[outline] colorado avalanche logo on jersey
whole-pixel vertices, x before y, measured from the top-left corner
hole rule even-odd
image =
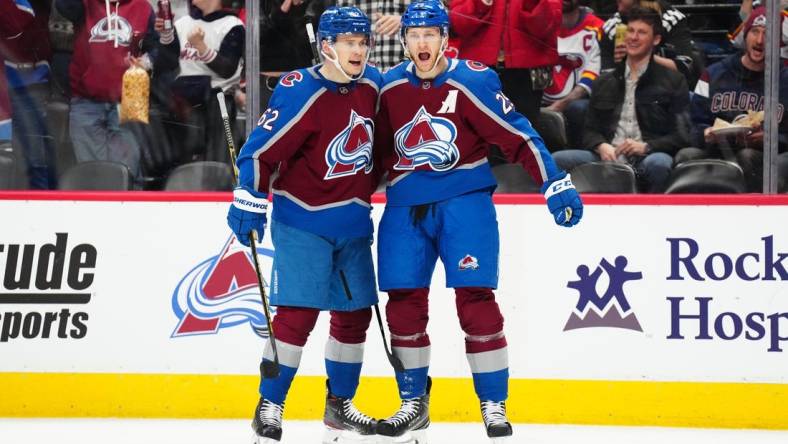
[[[372,151],[372,145],[374,124],[372,120],[358,115],[355,111],[351,111],[349,123],[328,145],[325,157],[328,169],[324,179],[332,179],[352,175],[364,168],[364,174],[369,174],[373,168]]]
[[[395,147],[400,160],[393,167],[397,170],[413,170],[420,165],[429,165],[434,171],[445,171],[454,167],[459,159],[459,150],[455,143],[457,135],[457,128],[451,120],[430,115],[422,105],[414,118],[395,133]]]

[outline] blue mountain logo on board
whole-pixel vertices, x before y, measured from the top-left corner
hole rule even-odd
[[[641,326],[624,293],[624,284],[630,281],[639,280],[643,277],[641,272],[627,271],[628,261],[625,256],[617,256],[612,264],[607,259],[603,258],[593,271],[586,265],[578,266],[576,272],[579,279],[567,282],[567,287],[577,290],[579,294],[578,302],[564,327],[564,331],[584,328],[601,327],[609,327],[626,329],[643,332]],[[598,282],[603,273],[607,274],[608,287],[601,296],[598,291]]]

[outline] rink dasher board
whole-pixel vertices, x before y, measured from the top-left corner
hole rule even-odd
[[[788,414],[772,407],[788,402],[787,370],[788,306],[784,269],[788,269],[788,237],[788,201],[787,197],[747,196],[708,197],[586,196],[585,220],[572,230],[555,226],[540,196],[496,196],[501,243],[500,280],[497,298],[506,319],[511,378],[509,414],[517,422],[788,428]],[[244,250],[234,250],[224,221],[229,194],[113,193],[12,193],[0,193],[0,213],[8,216],[0,233],[0,388],[0,416],[247,417],[256,400],[257,365],[264,341],[251,328],[259,295],[239,268],[252,267]],[[439,264],[431,290],[432,375],[436,378],[432,407],[433,420],[474,421],[479,417],[453,301]],[[324,315],[305,350],[299,374],[288,401],[287,416],[312,420],[322,417],[324,383],[322,353],[327,332]],[[396,391],[375,325],[369,330],[363,379],[357,399],[362,408],[381,417],[397,408]],[[272,247],[268,235],[259,249],[266,279],[270,271]],[[582,285],[581,266],[596,276],[596,285]],[[384,205],[377,196],[372,215],[377,224]],[[582,305],[577,287],[582,287],[586,303]],[[222,294],[222,284],[234,290]]]

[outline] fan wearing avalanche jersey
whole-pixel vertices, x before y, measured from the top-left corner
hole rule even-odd
[[[402,407],[394,415],[378,423],[377,433],[404,442],[421,442],[428,426],[430,341],[427,331],[429,286],[437,258],[444,263],[447,285],[455,289],[457,313],[466,337],[466,350],[488,437],[501,441],[513,433],[504,408],[508,393],[508,357],[502,317],[492,290],[497,288],[499,237],[492,193],[497,184],[486,159],[490,142],[499,145],[510,161],[522,164],[541,186],[557,225],[574,226],[582,216],[583,206],[569,176],[555,165],[543,142],[524,116],[515,111],[511,102],[502,92],[497,74],[479,62],[444,58],[450,20],[440,0],[426,0],[411,3],[402,18],[401,38],[412,61],[401,64],[385,74],[376,120],[375,151],[388,175],[387,204],[379,227],[378,244],[379,288],[390,296],[386,308],[393,349],[406,370],[396,374]]]
[[[272,379],[262,379],[259,389],[261,395],[252,424],[258,444],[280,442],[282,413],[289,388],[299,366],[302,350],[321,310],[331,310],[330,334],[325,351],[328,390],[324,420],[327,427],[324,442],[341,443],[348,439],[357,444],[374,439],[376,421],[358,411],[352,402],[359,382],[366,332],[371,319],[371,306],[378,302],[371,248],[372,232],[370,196],[374,188],[372,140],[374,132],[373,121],[381,77],[376,69],[367,65],[371,36],[369,19],[356,7],[331,7],[321,15],[317,33],[325,63],[284,75],[276,87],[266,110],[238,156],[239,180],[228,216],[228,223],[241,243],[249,245],[252,229],[261,240],[265,227],[268,196],[273,196],[272,239],[275,248],[272,273],[270,303],[278,308],[273,323],[281,375]],[[274,360],[270,340],[263,353],[263,360]]]

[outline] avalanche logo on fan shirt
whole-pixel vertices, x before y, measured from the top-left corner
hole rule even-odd
[[[399,160],[393,167],[397,170],[412,170],[422,165],[428,165],[435,171],[444,171],[449,170],[455,166],[459,159],[459,150],[455,143],[457,135],[457,128],[451,120],[433,116],[422,106],[411,121],[395,132],[395,147]]]
[[[217,333],[219,329],[248,324],[257,335],[267,338],[268,332],[256,276],[255,267],[249,248],[241,245],[232,234],[219,254],[203,261],[186,274],[177,285],[172,296],[172,309],[179,321],[171,337],[176,337]],[[262,260],[273,258],[273,250],[258,248],[258,257]]]
[[[458,265],[460,270],[475,270],[479,268],[479,266],[477,258],[470,255],[467,255],[460,260]]]
[[[353,175],[363,168],[365,174],[369,174],[373,169],[372,150],[372,145],[374,125],[372,120],[358,115],[355,111],[351,111],[349,124],[330,142],[326,150],[325,159],[329,169],[323,179],[333,179]]]
[[[132,27],[126,19],[116,14],[110,14],[112,27],[110,31],[109,23],[106,17],[97,22],[91,30],[89,41],[91,43],[110,42],[114,42],[116,36],[119,45],[127,46],[130,44],[132,35]]]
[[[624,284],[628,282],[642,279],[642,272],[627,271],[628,262],[627,258],[623,256],[617,256],[612,264],[604,257],[593,271],[586,265],[579,265],[576,272],[579,279],[567,282],[567,287],[577,290],[580,295],[576,306],[565,326],[563,331],[594,327],[610,327],[626,329],[642,332],[641,326],[624,293]],[[601,297],[598,291],[599,281],[606,274],[607,287]]]

